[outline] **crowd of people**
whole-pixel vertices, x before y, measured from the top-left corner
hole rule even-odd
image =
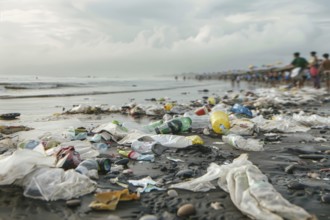
[[[229,80],[234,87],[235,84],[239,85],[240,81],[246,81],[254,83],[263,83],[269,86],[273,87],[278,85],[285,84],[295,87],[302,88],[306,83],[310,84],[317,89],[321,88],[321,84],[325,83],[324,84],[330,92],[330,63],[329,54],[325,52],[322,56],[322,59],[320,59],[315,51],[311,51],[310,54],[310,59],[308,60],[301,56],[299,52],[294,53],[292,62],[290,64],[280,68],[271,68],[260,70],[254,70],[252,69],[248,71],[239,73],[233,73],[209,74],[199,74],[195,75],[195,79],[200,80],[210,79]]]
[[[328,88],[329,88],[330,65],[329,54],[325,53],[324,55],[323,53],[323,59],[319,59],[316,52],[312,51],[311,53],[310,51],[310,59],[308,62],[305,58],[301,57],[300,58],[300,53],[296,52],[295,54],[294,52],[294,58],[289,67],[292,67],[293,69],[291,73],[291,77],[293,81],[293,85],[294,85],[298,87],[303,87],[308,75],[312,80],[314,88],[320,89],[321,85],[321,78],[324,78],[325,81]]]

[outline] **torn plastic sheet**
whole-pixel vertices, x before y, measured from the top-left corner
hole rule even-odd
[[[163,134],[159,135],[149,135],[141,133],[131,133],[117,143],[124,145],[131,145],[135,140],[142,141],[150,142],[154,141],[161,145],[166,147],[179,148],[183,148],[196,144],[203,144],[203,140],[198,136],[194,135],[195,136],[189,136],[171,135],[167,135]]]
[[[330,117],[323,117],[315,114],[308,116],[309,115],[304,115],[304,112],[301,111],[299,114],[293,114],[292,118],[296,121],[303,125],[310,127],[315,126],[330,126]]]
[[[101,133],[105,131],[109,133],[115,142],[125,137],[128,133],[127,131],[123,130],[121,126],[118,125],[111,122],[109,123],[103,124],[99,126],[92,130],[92,132],[97,133]]]
[[[157,187],[157,182],[156,182],[149,176],[139,180],[128,180],[129,183],[135,186],[141,186],[144,188],[138,188],[138,190],[137,191],[141,193],[144,192],[149,192],[153,190],[166,190],[163,188]]]
[[[243,118],[241,119],[234,119],[230,121],[231,127],[229,133],[231,133],[239,135],[252,135],[256,129],[256,128],[255,124],[248,119],[243,119]]]
[[[253,219],[281,220],[285,219],[294,220],[306,220],[312,217],[311,215],[301,208],[289,202],[280,195],[268,181],[267,177],[254,165],[248,160],[247,154],[242,154],[239,158],[234,159],[232,163],[220,166],[214,163],[211,163],[207,170],[207,173],[200,177],[186,182],[171,185],[170,188],[178,188],[196,191],[207,191],[215,187],[209,182],[218,178],[218,185],[224,190],[229,193],[232,200],[236,207],[242,212]]]
[[[263,144],[260,140],[251,138],[245,138],[239,135],[233,134],[230,134],[222,136],[222,140],[226,143],[227,143],[236,148],[241,150],[252,151],[263,151]]]
[[[306,88],[298,89],[300,90],[294,89],[288,90],[285,88],[270,88],[272,89],[266,88],[260,88],[255,90],[255,92],[259,97],[255,102],[256,106],[260,106],[279,105],[277,104],[285,105],[289,104],[294,105],[301,105],[307,103],[309,104],[314,103],[320,103],[318,97],[323,95],[326,94],[326,90],[324,88],[320,89],[317,89],[305,87]]]
[[[4,158],[0,159],[0,185],[8,185],[13,183],[17,180],[20,180],[33,171],[39,167],[51,167],[55,166],[55,157],[51,156],[47,156],[44,154],[34,150],[22,149],[18,149],[11,155]]]
[[[299,124],[299,123],[295,121],[290,117],[277,116],[272,119],[274,120],[270,120],[264,119],[262,115],[260,115],[250,120],[255,123],[258,129],[265,132],[276,132],[289,133],[302,132],[306,132],[311,129],[307,127]]]
[[[92,181],[87,176],[80,174],[73,169],[65,171],[60,168],[39,168],[25,177],[23,181],[24,192],[24,196],[36,199],[40,199],[48,201],[53,201],[61,199],[67,200],[72,198],[76,198],[86,194],[88,194],[96,190],[96,182]]]
[[[211,181],[216,179],[219,178],[221,170],[220,171],[220,166],[214,163],[211,163],[207,169],[207,173],[202,176],[198,178],[193,179],[189,181],[184,182],[171,185],[169,188],[176,188],[190,190],[196,192],[206,192],[212,189],[213,189],[217,188],[212,184],[211,185]]]

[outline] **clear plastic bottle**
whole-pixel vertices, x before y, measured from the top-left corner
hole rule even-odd
[[[211,125],[210,121],[210,117],[207,113],[207,115],[203,115],[199,116],[192,112],[187,112],[182,116],[187,117],[188,117],[192,120],[191,127],[193,129],[197,129],[209,127]]]
[[[156,120],[158,121],[151,122],[147,125],[143,127],[148,131],[151,132],[154,132],[156,127],[157,127],[163,124],[164,122],[164,120]]]
[[[80,173],[84,175],[87,175],[90,170],[94,170],[98,171],[99,167],[98,162],[95,160],[91,159],[87,159],[83,161],[75,168],[75,171]]]

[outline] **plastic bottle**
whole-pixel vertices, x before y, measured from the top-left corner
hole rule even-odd
[[[19,147],[24,149],[28,149],[32,150],[33,149],[40,144],[40,142],[36,140],[28,140],[28,141],[20,143],[19,146]]]
[[[105,174],[109,172],[110,172],[111,168],[111,160],[107,158],[100,158],[102,159],[97,159],[98,166],[99,168],[99,172]]]
[[[203,115],[199,116],[192,112],[187,112],[182,116],[187,117],[189,117],[192,121],[191,128],[193,129],[197,129],[209,127],[211,125],[210,120],[210,116],[208,115]]]
[[[152,122],[145,126],[143,127],[150,132],[156,131],[155,130],[155,128],[163,124],[165,122],[162,120],[159,120]]]
[[[237,103],[229,110],[232,112],[236,114],[242,115],[249,118],[252,118],[253,116],[252,112],[246,107]]]
[[[167,134],[171,133],[175,134],[177,133],[184,132],[188,131],[191,127],[192,121],[189,117],[177,117],[179,118],[174,118],[170,120],[155,128],[156,133],[159,134]]]
[[[84,175],[87,175],[90,170],[98,170],[99,168],[98,162],[95,160],[91,159],[87,159],[83,161],[75,168],[75,172],[76,171]]]
[[[225,112],[219,111],[214,111],[216,112],[212,112],[210,116],[210,119],[213,131],[216,133],[221,134],[225,134],[229,131],[230,127],[230,124],[228,116]]]

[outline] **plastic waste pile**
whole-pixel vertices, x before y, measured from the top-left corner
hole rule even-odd
[[[330,118],[313,114],[309,116],[303,112],[296,114],[285,114],[279,110],[278,114],[274,114],[273,106],[281,106],[315,102],[317,95],[307,89],[299,91],[288,91],[280,88],[271,90],[267,93],[261,88],[254,93],[240,94],[228,93],[224,98],[214,97],[209,97],[203,101],[194,102],[194,106],[164,100],[160,103],[152,104],[142,104],[130,103],[120,107],[112,106],[108,108],[101,106],[78,105],[69,110],[64,114],[109,114],[114,112],[132,116],[151,116],[147,123],[143,124],[132,121],[125,121],[115,120],[95,126],[91,129],[83,127],[68,127],[60,134],[53,134],[49,132],[36,138],[21,140],[17,143],[17,149],[13,154],[0,156],[0,185],[6,185],[15,184],[24,187],[24,196],[49,201],[53,201],[62,199],[67,200],[95,192],[100,175],[107,175],[111,176],[109,184],[115,184],[125,189],[108,192],[99,192],[95,194],[95,200],[88,206],[94,210],[115,210],[120,201],[138,200],[141,193],[148,193],[154,190],[164,190],[168,187],[204,192],[217,188],[211,181],[218,180],[218,186],[229,194],[234,205],[246,215],[254,219],[307,219],[311,217],[305,210],[292,204],[283,198],[268,181],[267,177],[254,165],[247,159],[247,155],[243,154],[231,163],[221,165],[210,163],[206,173],[198,178],[192,178],[194,171],[190,170],[181,170],[190,180],[170,185],[166,183],[160,183],[149,176],[138,180],[134,179],[121,180],[119,174],[128,174],[133,172],[130,166],[138,161],[142,163],[153,163],[167,151],[171,151],[172,155],[166,158],[172,162],[185,162],[176,158],[174,152],[191,147],[197,148],[208,147],[201,136],[208,136],[238,151],[263,151],[265,142],[257,138],[269,132],[283,133],[306,132],[314,126],[329,126]],[[136,187],[134,191],[129,189],[128,185]]]

